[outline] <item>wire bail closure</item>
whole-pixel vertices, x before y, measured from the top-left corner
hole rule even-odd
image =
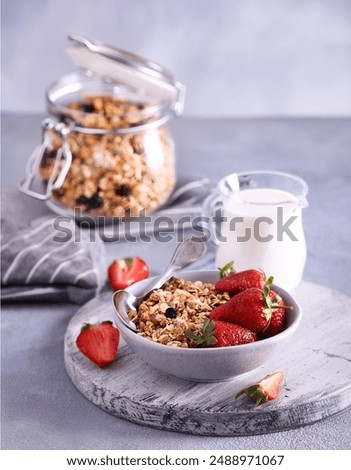
[[[59,189],[62,185],[71,166],[72,160],[72,155],[67,141],[67,137],[70,132],[69,125],[62,123],[58,123],[49,118],[42,120],[42,143],[34,150],[29,159],[26,166],[25,176],[19,185],[19,190],[23,193],[36,199],[42,200],[46,200],[50,198],[53,191]],[[61,138],[61,147],[57,152],[54,167],[46,186],[46,189],[44,193],[34,190],[32,187],[39,172],[40,164],[45,153],[50,147],[51,139],[48,133],[50,131],[54,132]]]

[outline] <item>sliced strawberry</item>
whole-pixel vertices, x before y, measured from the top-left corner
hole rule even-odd
[[[108,268],[108,276],[109,282],[113,290],[119,290],[124,289],[136,282],[140,281],[147,278],[150,274],[148,266],[145,261],[138,257],[132,257],[128,258],[120,259],[114,261]]]
[[[226,322],[220,321],[212,321],[206,318],[204,322],[203,329],[201,333],[197,335],[190,330],[186,330],[185,334],[188,338],[193,340],[198,347],[223,347],[232,346],[254,342],[257,336],[256,334],[246,328]]]
[[[94,325],[87,324],[82,327],[81,331],[76,340],[76,344],[79,350],[87,357],[98,366],[103,367],[108,365],[113,362],[116,356],[119,343],[120,335],[119,330],[109,321],[105,321]]]
[[[279,371],[268,375],[258,382],[244,389],[237,393],[236,398],[237,398],[243,394],[247,395],[255,402],[255,406],[258,406],[267,402],[268,401],[276,399],[278,397],[282,384],[284,380],[284,376],[283,372]]]
[[[229,274],[226,274],[223,278],[216,282],[215,286],[217,290],[229,292],[233,294],[236,294],[253,287],[260,288],[262,289],[266,283],[266,278],[264,273],[255,269],[245,270],[246,271],[235,272],[229,271]],[[221,270],[221,276],[223,273],[223,269],[225,269],[227,265]]]

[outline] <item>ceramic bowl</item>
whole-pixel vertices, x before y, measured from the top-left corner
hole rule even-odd
[[[285,304],[292,306],[293,310],[287,310],[287,320],[286,329],[281,333],[273,337],[247,344],[228,347],[208,348],[194,348],[186,349],[160,344],[144,338],[126,327],[119,315],[126,315],[127,307],[120,293],[116,292],[113,298],[115,309],[115,321],[125,341],[137,356],[150,365],[167,374],[186,380],[202,382],[214,382],[228,380],[251,371],[261,366],[276,354],[278,348],[283,347],[295,332],[300,322],[302,314],[301,308],[293,296],[281,288],[274,285],[272,289],[281,296]],[[209,283],[215,283],[218,279],[218,270],[208,270],[206,271],[185,271],[177,273],[177,277],[192,281],[200,280]],[[152,286],[157,278],[153,277],[137,283],[126,289],[136,296],[140,295]]]

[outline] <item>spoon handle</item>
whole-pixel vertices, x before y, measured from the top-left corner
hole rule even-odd
[[[198,237],[192,235],[186,238],[179,244],[174,253],[169,264],[161,276],[156,284],[153,288],[154,291],[159,288],[171,277],[173,273],[186,267],[196,261],[203,256],[206,251],[206,244]]]
[[[136,332],[136,326],[129,318],[127,314],[128,310],[135,310],[138,306],[151,291],[158,289],[171,277],[174,272],[186,267],[199,259],[205,253],[207,248],[205,243],[200,238],[193,236],[189,236],[182,241],[177,247],[168,266],[159,279],[157,283],[141,295],[137,297],[125,290],[116,291],[113,297],[113,301],[117,314],[126,327]]]

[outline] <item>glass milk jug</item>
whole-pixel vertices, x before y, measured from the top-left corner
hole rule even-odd
[[[263,270],[267,277],[273,276],[275,284],[289,291],[293,290],[301,281],[306,260],[306,245],[302,221],[302,209],[308,206],[306,198],[308,187],[304,180],[297,176],[291,174],[273,171],[255,171],[243,173],[234,173],[227,176],[219,182],[215,191],[206,199],[204,207],[206,213],[213,213],[216,205],[220,204],[222,208],[221,227],[216,236],[215,242],[218,247],[216,257],[216,266],[221,267],[233,260],[236,271],[254,268]]]

